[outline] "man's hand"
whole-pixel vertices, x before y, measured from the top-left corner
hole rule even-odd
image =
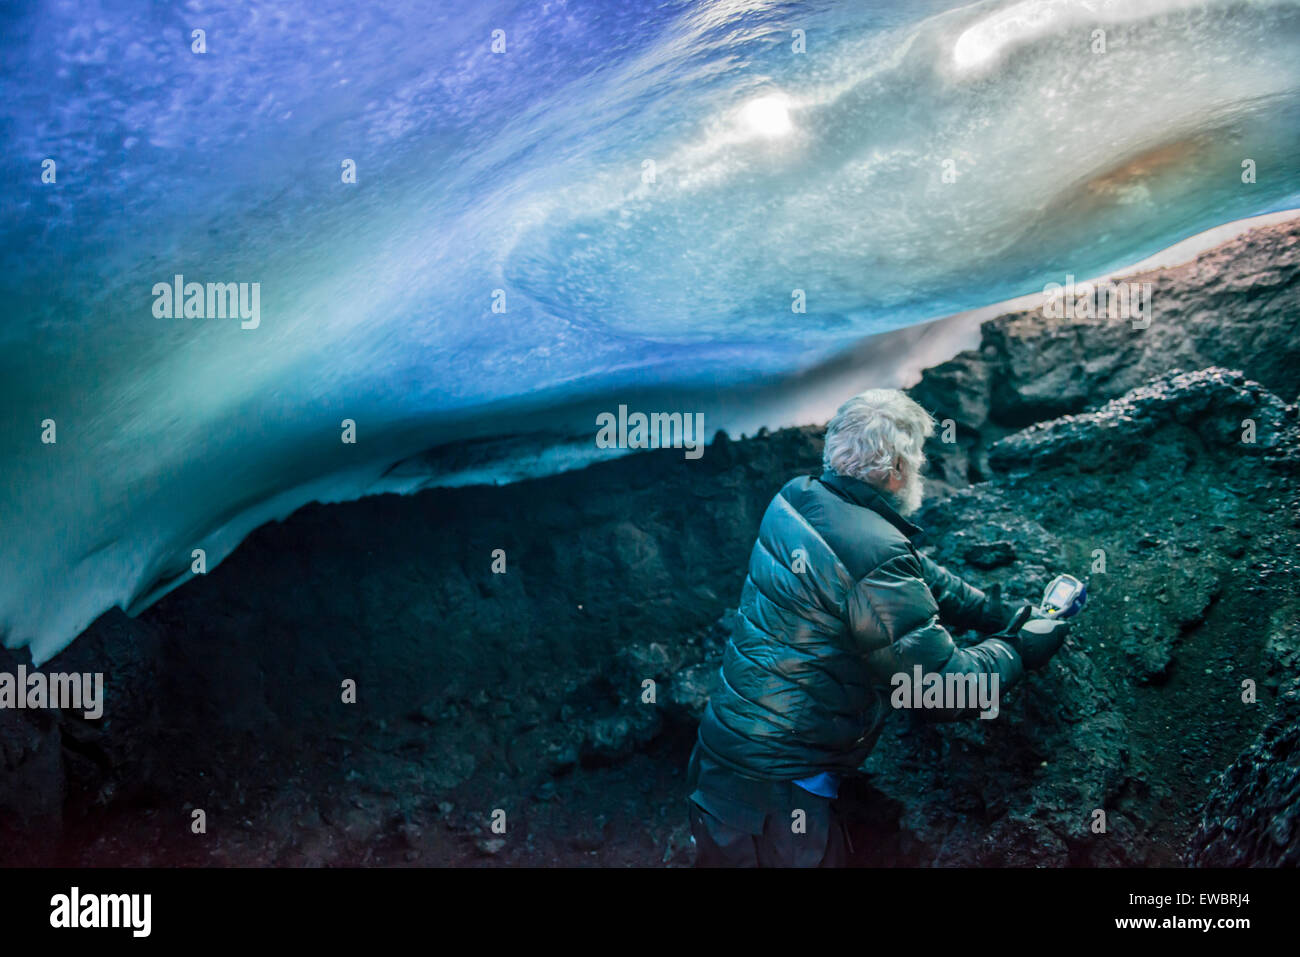
[[[1015,618],[1019,606],[1008,603],[1002,599],[1001,584],[997,582],[985,593],[984,610],[984,616],[985,626],[979,630],[995,633],[1000,633],[1008,629]]]
[[[1004,637],[1020,654],[1026,670],[1036,670],[1044,666],[1059,649],[1069,631],[1070,623],[1064,620],[1041,618],[1030,618],[1017,631]]]

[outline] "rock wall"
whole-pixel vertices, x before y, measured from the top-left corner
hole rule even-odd
[[[952,489],[988,476],[987,449],[999,437],[1029,424],[1093,408],[1173,369],[1198,369],[1214,365],[1240,370],[1289,402],[1300,394],[1300,337],[1295,335],[1295,317],[1300,314],[1300,218],[1249,231],[1179,266],[1122,277],[1123,282],[1151,283],[1152,312],[1146,329],[1120,317],[1049,319],[1041,308],[1007,314],[982,324],[980,347],[927,370],[910,393],[941,420],[953,420],[959,442],[947,445],[937,435],[927,449],[936,477]]]
[[[734,441],[721,434],[697,462],[665,449],[539,480],[311,506],[259,530],[220,566],[134,618],[107,613],[46,670],[106,672],[106,715],[100,722],[65,713],[0,712],[0,862],[87,864],[687,864],[682,776],[696,721],[715,676],[760,516],[772,494],[793,475],[820,471],[820,429],[811,426]],[[984,347],[927,372],[915,393],[962,424],[961,443],[931,450],[943,491],[919,516],[930,554],[970,580],[1031,600],[1058,570],[1089,578],[1090,602],[1064,652],[1009,696],[1000,719],[940,727],[897,716],[855,783],[857,862],[872,864],[1150,865],[1196,863],[1279,863],[1295,860],[1294,806],[1290,710],[1269,726],[1278,692],[1300,672],[1300,596],[1294,587],[1298,538],[1295,346],[1284,328],[1295,314],[1296,225],[1259,230],[1162,277],[1155,321],[1143,334],[1105,322],[1047,323],[1029,313],[986,324]],[[495,809],[509,815],[505,837],[488,827]],[[356,681],[357,703],[342,703],[343,681]],[[208,832],[191,832],[194,810],[207,814]],[[493,550],[504,549],[507,573],[493,574]],[[1254,704],[1242,701],[1243,680],[1259,687]]]

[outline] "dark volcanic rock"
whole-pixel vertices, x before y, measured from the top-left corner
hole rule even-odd
[[[1173,424],[1192,430],[1201,442],[1234,449],[1240,455],[1262,454],[1282,447],[1282,454],[1292,454],[1295,442],[1282,442],[1289,431],[1294,437],[1295,421],[1284,402],[1238,372],[1217,368],[1211,368],[1188,373],[1172,372],[1138,388],[1092,412],[1037,424],[995,443],[988,457],[994,469],[1005,471],[1026,467],[1046,467],[1070,461],[1083,471],[1118,467],[1147,452],[1153,432]],[[1250,441],[1242,440],[1249,424],[1253,427]]]
[[[0,708],[0,847],[22,850],[15,857],[37,864],[50,864],[54,859],[54,852],[62,835],[62,808],[65,797],[65,775],[58,716],[47,712],[23,712]],[[17,660],[0,652],[0,670],[11,670],[10,663]]]
[[[165,746],[159,745],[164,733],[157,721],[159,631],[146,623],[131,621],[116,609],[100,618],[99,625],[60,656],[57,668],[46,667],[43,671],[106,673],[101,717],[87,719],[83,711],[60,710],[44,711],[0,709],[0,862],[9,854],[16,860],[42,864],[58,862],[62,838],[79,839],[81,822],[99,815],[108,803],[131,802],[156,791],[160,774],[165,777]],[[0,672],[14,673],[25,657],[0,648]]]
[[[684,668],[675,675],[669,690],[669,701],[670,713],[680,720],[699,722],[710,695],[718,681],[721,664],[721,659],[713,659]]]
[[[1222,776],[1206,802],[1201,825],[1192,840],[1189,860],[1194,866],[1215,867],[1264,866],[1300,867],[1300,681],[1280,700],[1276,717]]]
[[[393,815],[427,835],[419,863],[563,862],[572,847],[567,835],[598,801],[619,806],[625,841],[599,851],[609,862],[658,861],[681,819],[679,795],[670,821],[661,802],[683,773],[696,715],[725,640],[725,611],[739,593],[758,520],[775,488],[795,474],[820,471],[820,430],[804,427],[709,447],[726,453],[688,461],[676,449],[633,455],[574,472],[507,486],[443,489],[307,508],[258,530],[228,560],[132,619],[115,610],[103,616],[45,670],[104,670],[108,711],[101,723],[50,713],[0,712],[0,809],[23,809],[0,820],[46,839],[0,843],[0,862],[204,864],[405,862],[409,846],[383,836]],[[486,859],[473,843],[493,807],[526,803],[533,848],[509,840]],[[193,836],[188,815],[197,807],[208,812],[209,835]],[[441,804],[455,805],[457,830],[442,827]],[[341,702],[341,681],[356,681],[356,704]],[[507,573],[492,574],[492,553],[505,549]],[[657,682],[655,702],[642,702],[645,680]],[[554,800],[531,801],[550,782]],[[659,764],[637,764],[661,750]]]
[[[820,472],[821,430],[810,426],[734,441],[720,434],[699,461],[662,449],[511,486],[444,489],[307,508],[257,531],[219,566],[132,619],[107,613],[46,669],[106,672],[106,718],[96,723],[68,714],[0,712],[0,862],[84,865],[686,864],[683,775],[698,717],[713,686],[760,518],[773,493],[792,476]],[[1276,694],[1300,669],[1296,408],[1279,401],[1300,389],[1293,323],[1299,223],[1260,230],[1157,278],[1155,320],[1147,331],[1109,320],[1051,321],[1029,312],[986,323],[983,346],[927,373],[914,393],[956,428],[954,444],[932,443],[936,497],[918,516],[922,550],[978,586],[1000,585],[1008,601],[1036,601],[1052,575],[1067,570],[1087,579],[1091,596],[1060,656],[1005,697],[998,719],[937,726],[895,715],[860,777],[849,780],[861,864],[1155,865],[1180,863],[1198,826],[1196,862],[1294,863],[1294,705],[1254,746]],[[1201,821],[1197,808],[1210,781],[1233,761]],[[1257,681],[1260,705],[1240,702],[1242,679]],[[207,812],[208,834],[190,832],[191,811]],[[493,550],[506,551],[507,573],[492,573]],[[342,681],[356,681],[356,704],[341,701]],[[490,828],[497,811],[510,821],[504,834]],[[1244,419],[1254,422],[1254,443],[1242,441]]]
[[[1011,542],[1002,540],[991,542],[977,543],[967,548],[964,554],[965,561],[974,567],[984,570],[988,570],[1012,564],[1016,559],[1015,547]]]
[[[1060,655],[1005,698],[999,718],[936,726],[905,717],[889,725],[866,765],[875,812],[896,819],[887,840],[877,835],[864,863],[901,862],[940,865],[1155,865],[1178,863],[1195,822],[1191,811],[1207,777],[1227,763],[1256,731],[1263,711],[1243,706],[1234,692],[1242,674],[1260,674],[1295,647],[1278,638],[1300,603],[1287,581],[1265,580],[1211,545],[1215,528],[1267,528],[1268,542],[1253,542],[1250,552],[1293,558],[1298,537],[1291,523],[1273,524],[1270,516],[1294,508],[1295,490],[1288,480],[1300,442],[1292,413],[1275,396],[1232,372],[1206,370],[1167,377],[1125,395],[1097,413],[1068,417],[1022,431],[996,445],[990,461],[1011,470],[923,509],[926,549],[937,560],[975,582],[1001,584],[1011,600],[1037,600],[1055,572],[1072,571],[1088,579],[1090,600]],[[1241,416],[1255,416],[1264,440],[1246,450],[1238,440]],[[988,569],[989,544],[1004,541],[1016,560]],[[1259,607],[1272,608],[1277,627],[1260,622]],[[1105,814],[1106,831],[1093,829],[1099,811]]]
[[[818,471],[821,444],[810,428],[728,443],[726,461],[650,453],[515,486],[431,491],[307,509],[260,531],[210,575],[174,592],[135,620],[108,614],[50,668],[105,667],[110,721],[87,728],[73,716],[24,716],[5,730],[0,800],[42,819],[56,846],[5,844],[7,860],[73,863],[463,863],[683,863],[682,775],[698,718],[714,683],[759,517],[771,494],[793,474]],[[992,462],[1007,469],[922,509],[920,548],[977,585],[1000,585],[1009,601],[1035,601],[1054,573],[1070,570],[1088,579],[1091,599],[1060,656],[1004,698],[999,718],[938,727],[896,715],[849,792],[860,797],[854,821],[860,864],[1164,865],[1182,861],[1204,786],[1258,734],[1268,706],[1242,707],[1236,690],[1243,676],[1257,677],[1264,701],[1300,660],[1296,631],[1295,410],[1237,374],[1205,370],[1165,377],[1097,411],[1030,428],[997,444]],[[1259,441],[1249,449],[1233,437],[1242,417],[1256,418]],[[198,806],[209,814],[209,836],[190,835],[187,814]],[[494,808],[506,811],[512,826],[503,836],[487,829]],[[358,704],[340,705],[339,681],[357,679]],[[490,573],[492,548],[506,548],[510,572]]]
[[[1300,313],[1300,219],[1254,229],[1179,266],[1123,277],[1123,281],[1152,283],[1152,315],[1148,328],[1135,328],[1132,320],[1117,318],[1048,318],[1041,308],[1003,315],[983,324],[981,346],[925,371],[910,393],[941,420],[952,418],[958,427],[955,443],[945,444],[939,434],[926,447],[937,475],[946,486],[957,487],[985,477],[987,445],[1014,428],[1092,408],[1173,370],[1219,366],[1236,369],[1291,402],[1300,390],[1300,338],[1294,334],[1294,317]]]

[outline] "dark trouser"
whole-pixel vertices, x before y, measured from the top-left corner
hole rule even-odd
[[[824,812],[808,808],[808,827],[804,833],[797,833],[792,825],[795,808],[769,812],[764,819],[762,832],[756,835],[727,825],[692,802],[690,808],[690,826],[696,845],[695,867],[842,867],[848,863],[848,851],[843,824],[827,799],[808,794],[809,801],[826,803]]]
[[[844,822],[832,799],[812,794],[790,781],[757,781],[732,774],[697,754],[691,758],[689,811],[691,831],[696,844],[696,867],[845,867],[851,852]]]

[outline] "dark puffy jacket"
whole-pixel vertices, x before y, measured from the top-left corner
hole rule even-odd
[[[962,650],[941,623],[988,632],[1001,631],[1010,615],[1003,607],[917,551],[909,539],[921,530],[893,510],[881,494],[866,483],[827,471],[821,478],[799,477],[784,486],[765,511],[741,596],[739,623],[726,648],[720,684],[706,708],[698,735],[703,755],[748,777],[791,781],[825,771],[850,772],[867,757],[891,708],[891,676],[920,665],[924,673],[996,673],[1003,691],[1023,677],[1023,666],[1016,649],[994,637]],[[961,716],[953,712],[924,717],[944,719]]]

